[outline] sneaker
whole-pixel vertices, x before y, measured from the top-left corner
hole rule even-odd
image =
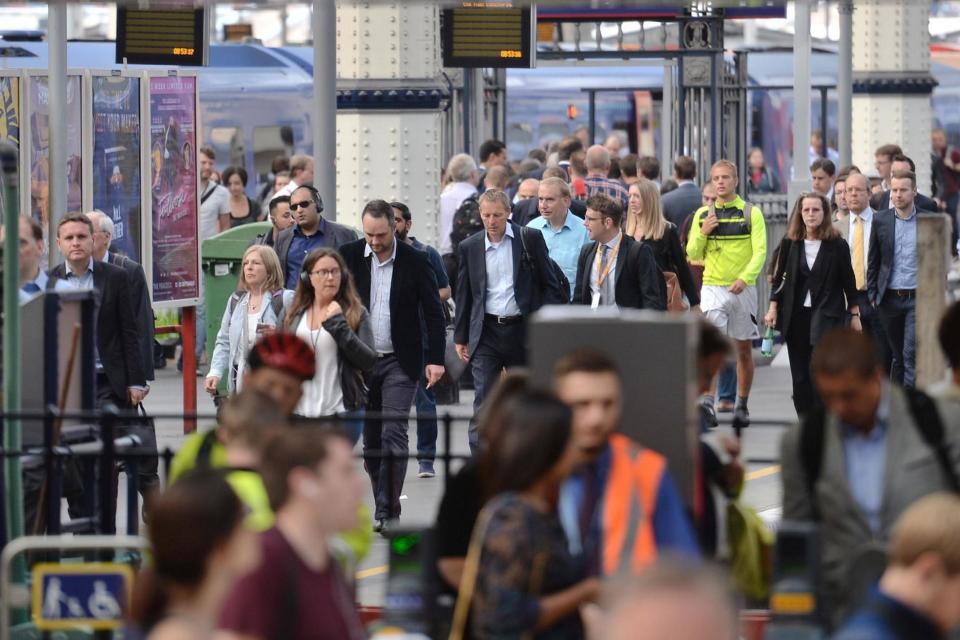
[[[750,426],[750,415],[748,409],[745,405],[739,405],[734,409],[732,425],[735,430],[739,430]]]
[[[701,400],[700,403],[700,408],[707,422],[708,426],[713,427],[718,427],[718,421],[715,409],[713,403]]]
[[[433,462],[425,461],[419,462],[419,467],[418,478],[432,478],[436,476],[435,472]]]

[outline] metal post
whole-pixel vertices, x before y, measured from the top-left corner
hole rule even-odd
[[[820,92],[820,121],[821,143],[820,155],[824,158],[828,158],[828,151],[829,147],[828,140],[828,91],[826,87],[821,87]]]
[[[840,34],[839,32],[837,94],[838,116],[838,147],[840,166],[852,164],[852,52],[853,30],[853,0],[841,0],[838,4]]]
[[[669,173],[674,160],[679,154],[674,144],[674,133],[673,124],[677,116],[674,110],[675,103],[674,96],[675,85],[674,75],[675,63],[671,60],[665,60],[663,67],[663,87],[661,113],[661,138],[660,161],[664,172]]]
[[[5,231],[3,258],[3,298],[4,320],[2,332],[3,344],[3,370],[8,373],[3,378],[3,407],[5,412],[10,413],[20,411],[20,378],[14,373],[19,371],[21,354],[19,338],[19,235],[18,156],[15,148],[5,143],[0,146],[0,178],[2,185],[3,220]],[[23,516],[21,472],[19,457],[4,456],[5,513],[8,541],[23,535]],[[18,420],[6,419],[3,425],[3,447],[6,452],[20,451],[22,444],[21,424]]]
[[[196,386],[196,307],[183,307],[181,325],[183,373],[183,410],[185,414],[192,414],[196,412],[197,401]],[[196,420],[192,418],[184,418],[183,434],[188,434],[196,431]]]
[[[808,147],[811,135],[810,110],[811,81],[810,62],[811,53],[810,14],[809,0],[795,0],[794,64],[794,86],[793,153],[793,175],[788,192],[788,200],[792,203],[798,194],[808,189],[810,185],[810,176],[808,162]]]
[[[473,75],[468,68],[463,71],[463,88],[461,92],[462,121],[463,135],[463,152],[468,154],[472,153],[473,138],[471,129],[473,118],[470,112],[472,107],[472,102],[471,97],[473,93]]]
[[[324,217],[336,221],[337,214],[336,175],[336,110],[337,106],[336,89],[336,61],[337,57],[336,34],[336,4],[327,0],[314,0],[312,16],[314,86],[313,107],[313,152],[315,168],[315,185],[324,200]]]
[[[938,329],[940,320],[946,308],[945,290],[951,261],[950,256],[951,221],[946,214],[935,213],[918,216],[917,247],[918,262],[917,266],[916,331],[916,388],[925,388],[941,380],[946,370],[946,364],[938,342]]]
[[[596,90],[588,90],[588,107],[589,129],[589,141],[590,145],[596,144]]]
[[[50,267],[55,266],[61,258],[55,241],[57,221],[66,213],[67,201],[67,12],[67,3],[49,3],[48,32],[47,36],[48,50],[49,124],[48,189],[49,187],[48,226],[48,235],[50,239],[49,262]]]

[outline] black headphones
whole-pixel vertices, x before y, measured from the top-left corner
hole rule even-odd
[[[306,257],[304,260],[304,264],[301,270],[300,275],[300,280],[305,284],[310,285],[310,274],[306,268]]]
[[[323,210],[323,204],[322,199],[318,190],[310,185],[305,184],[298,187],[295,191],[300,189],[304,189],[308,190],[311,194],[313,202],[317,209],[318,213],[321,213]]]

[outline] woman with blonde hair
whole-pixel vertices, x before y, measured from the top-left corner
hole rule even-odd
[[[265,245],[253,245],[244,252],[237,291],[230,296],[225,310],[217,337],[209,371],[204,382],[205,390],[214,396],[225,371],[228,375],[227,393],[231,395],[239,391],[246,363],[246,357],[256,340],[265,332],[280,326],[283,320],[285,301],[289,301],[291,294],[284,297],[282,271],[278,257],[273,248]]]
[[[663,216],[660,194],[655,183],[649,180],[642,179],[628,187],[628,214],[626,222],[626,233],[639,242],[645,242],[653,249],[658,266],[664,274],[667,290],[668,310],[679,310],[683,308],[680,292],[686,295],[687,301],[691,308],[699,305],[700,301],[699,291],[695,283],[688,264],[677,227]]]
[[[343,412],[354,412],[362,410],[367,401],[365,376],[373,370],[377,359],[369,315],[361,301],[350,272],[340,254],[332,248],[320,248],[314,250],[305,258],[294,298],[286,315],[285,327],[313,346],[316,359],[316,373],[313,380],[303,383],[303,395],[295,413],[307,417],[329,416]],[[354,424],[353,442],[359,438],[359,429]]]

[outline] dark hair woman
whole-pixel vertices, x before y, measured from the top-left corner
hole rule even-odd
[[[361,410],[366,402],[366,386],[363,378],[375,367],[377,357],[369,315],[363,306],[345,262],[338,252],[331,248],[319,248],[311,252],[305,259],[292,303],[286,315],[286,327],[313,346],[316,358],[316,373],[313,379],[303,384],[303,395],[295,413],[307,417],[317,417]],[[357,441],[361,429],[354,423],[352,430],[353,442]]]
[[[247,196],[245,191],[249,176],[244,168],[237,166],[229,166],[222,172],[222,184],[228,189],[230,196],[228,201],[230,210],[230,228],[261,220],[261,207],[259,203]]]
[[[476,637],[520,637],[528,633],[537,638],[579,638],[584,635],[578,610],[581,605],[596,598],[600,587],[597,578],[584,579],[585,567],[571,556],[557,513],[557,502],[560,485],[568,475],[575,461],[575,450],[570,444],[572,415],[570,409],[549,392],[527,391],[512,399],[502,414],[503,423],[481,460],[481,473],[487,494],[493,496],[479,516],[464,571],[454,628],[456,633],[464,618],[468,604],[472,602],[473,628]]]
[[[813,347],[832,328],[843,325],[849,311],[852,329],[861,331],[856,281],[852,266],[849,247],[833,226],[829,203],[821,194],[809,193],[798,198],[791,214],[786,235],[780,245],[777,270],[772,281],[770,303],[765,319],[767,325],[778,329],[786,340],[793,383],[793,401],[798,415],[804,416],[816,402],[810,367]]]
[[[153,560],[152,566],[142,570],[138,576],[133,596],[131,616],[134,623],[148,640],[199,640],[211,637],[223,602],[236,579],[255,568],[259,560],[259,547],[254,533],[243,526],[245,511],[239,499],[222,475],[211,471],[198,471],[187,474],[153,501],[147,526]]]

